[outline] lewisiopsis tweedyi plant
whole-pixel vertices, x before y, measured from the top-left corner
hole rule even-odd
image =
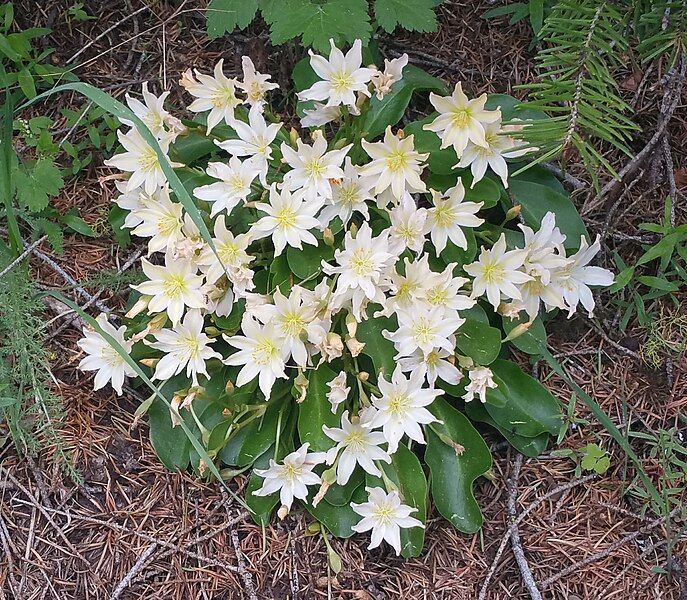
[[[371,531],[371,548],[385,541],[406,558],[422,552],[430,493],[436,510],[462,532],[475,532],[483,520],[471,486],[492,465],[489,448],[472,422],[497,430],[519,451],[535,457],[562,425],[561,410],[554,396],[510,359],[509,345],[536,356],[546,342],[545,322],[562,310],[571,317],[580,306],[591,315],[595,305],[590,287],[611,285],[613,274],[589,263],[600,249],[598,240],[591,245],[581,220],[559,182],[537,166],[514,177],[510,175],[535,148],[525,146],[516,135],[529,121],[547,116],[519,108],[515,99],[505,95],[469,99],[458,82],[450,94],[441,81],[409,64],[407,56],[364,67],[360,40],[345,54],[333,45],[328,58],[312,53],[294,71],[302,130],[286,130],[269,107],[269,94],[276,86],[244,56],[242,80],[225,77],[221,60],[210,75],[188,70],[179,82],[192,98],[189,120],[173,116],[163,107],[167,93],[157,97],[143,87],[143,101],[127,97],[130,108],[148,128],[193,199],[213,237],[206,240],[167,183],[158,155],[130,121],[118,136],[124,150],[106,163],[122,171],[112,220],[148,242],[148,257],[141,260],[146,281],[133,287],[130,309],[117,329],[101,314],[97,329],[84,331],[82,370],[95,371],[95,389],[110,384],[121,395],[125,378],[137,375],[124,356],[129,353],[171,401],[171,410],[154,395],[146,403],[152,443],[164,465],[207,473],[207,464],[178,425],[183,422],[226,478],[248,472],[245,500],[258,522],[266,523],[274,510],[284,519],[297,499],[335,537]],[[397,129],[414,93],[427,92],[435,113]]]

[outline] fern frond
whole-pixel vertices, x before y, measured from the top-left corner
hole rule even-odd
[[[554,119],[531,123],[523,130],[523,136],[531,145],[540,147],[548,156],[557,154],[565,158],[571,148],[575,148],[596,183],[599,166],[614,173],[612,167],[603,157],[601,148],[605,143],[630,155],[628,144],[638,127],[627,117],[631,107],[621,98],[614,72],[622,66],[622,55],[629,49],[626,37],[627,17],[611,3],[594,0],[563,0],[557,4],[546,20],[541,32],[542,47],[537,56],[539,81],[524,87],[529,90],[530,100],[526,105],[555,115]]]

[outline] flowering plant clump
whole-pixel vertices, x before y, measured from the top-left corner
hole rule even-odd
[[[170,401],[171,410],[156,395],[146,402],[152,442],[165,466],[206,472],[208,457],[227,479],[251,469],[245,499],[257,522],[267,522],[275,508],[282,519],[298,501],[332,534],[343,537],[370,531],[372,548],[384,541],[406,557],[421,553],[430,494],[435,508],[461,532],[474,532],[483,521],[472,491],[473,481],[491,468],[490,451],[473,423],[499,431],[519,451],[535,457],[562,425],[559,404],[545,388],[509,360],[508,344],[536,356],[546,344],[545,321],[561,310],[571,317],[581,305],[590,316],[595,306],[590,286],[610,286],[613,274],[591,264],[600,242],[589,243],[583,223],[558,181],[536,166],[513,178],[517,158],[536,150],[517,139],[518,130],[545,114],[520,109],[510,95],[468,97],[459,82],[450,94],[442,82],[399,58],[378,69],[357,40],[345,54],[333,44],[328,57],[311,53],[294,71],[302,130],[288,129],[273,114],[268,96],[277,86],[244,56],[242,80],[225,76],[221,60],[211,74],[187,71],[180,81],[191,98],[192,121],[175,117],[144,87],[143,102],[127,97],[130,108],[159,141],[155,150],[132,124],[119,137],[123,150],[107,163],[123,172],[111,220],[148,242],[148,257],[141,260],[145,281],[133,287],[130,308],[118,330],[100,316],[97,323],[119,344],[116,353],[98,330],[84,332],[82,369],[96,372],[96,389],[109,382],[119,394],[125,378],[136,374],[124,357],[129,354]],[[428,91],[434,115],[398,127],[414,94]],[[177,172],[203,221],[193,218],[164,175],[169,166]],[[187,437],[189,429],[203,446],[203,456]]]

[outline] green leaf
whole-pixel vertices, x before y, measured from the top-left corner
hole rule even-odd
[[[392,91],[381,100],[373,97],[370,102],[370,107],[363,129],[366,133],[365,137],[369,139],[375,138],[385,131],[387,126],[392,126],[399,122],[405,113],[414,91],[429,90],[446,93],[446,88],[443,82],[437,78],[432,76],[425,71],[413,65],[409,65],[404,69],[402,79],[393,86]]]
[[[544,16],[544,0],[529,0],[529,4],[530,20],[535,35],[538,35],[543,26]]]
[[[519,335],[508,342],[525,353],[536,356],[540,354],[542,345],[546,343],[547,335],[545,327],[539,315],[532,323],[527,331],[530,335]],[[519,325],[528,322],[529,317],[525,316],[521,316],[516,319],[512,319],[502,316],[502,323],[504,330],[507,335]]]
[[[410,515],[425,523],[427,514],[428,484],[421,464],[416,455],[401,442],[392,457],[392,464],[380,463],[388,478],[398,486],[403,503],[413,507],[418,510]],[[419,556],[424,546],[425,529],[418,527],[401,529],[401,553],[406,558]]]
[[[465,413],[472,421],[476,421],[488,424],[495,429],[517,450],[526,456],[534,458],[546,450],[550,437],[547,432],[535,437],[524,437],[513,433],[501,427],[494,421],[486,410],[481,402],[477,401],[473,401],[465,403]]]
[[[396,351],[392,342],[382,335],[383,330],[395,331],[398,328],[394,318],[380,317],[370,317],[358,325],[356,336],[358,340],[365,343],[362,353],[371,358],[379,376],[384,375],[388,380],[395,369],[396,364],[394,358]],[[370,315],[374,312],[371,308],[367,310]]]
[[[365,475],[361,468],[356,468],[353,472],[348,482],[343,487],[335,483],[330,487],[325,496],[325,500],[330,504],[337,506],[342,506],[350,503],[353,493],[358,489],[365,479]]]
[[[414,144],[416,151],[424,153],[429,153],[428,164],[429,169],[432,173],[441,174],[450,174],[454,173],[453,167],[460,161],[452,147],[440,149],[441,141],[437,134],[433,132],[424,130],[423,125],[430,123],[438,116],[438,113],[434,113],[422,120],[413,122],[404,127],[405,136],[414,135]]]
[[[679,290],[679,286],[674,283],[667,280],[659,277],[649,276],[640,276],[636,278],[639,282],[651,288],[663,291],[671,292],[675,292]]]
[[[497,388],[488,390],[485,408],[489,414],[500,427],[524,437],[535,437],[545,432],[556,434],[560,428],[562,415],[559,404],[550,392],[539,381],[524,373],[516,363],[504,360],[496,360],[491,366]]]
[[[375,16],[380,26],[389,33],[393,33],[396,27],[400,26],[410,31],[429,32],[436,31],[437,21],[432,0],[375,0]]]
[[[32,212],[40,212],[48,206],[50,196],[56,196],[64,184],[60,170],[55,165],[52,159],[46,158],[39,158],[30,169],[16,171],[15,175],[18,202]]]
[[[131,240],[129,230],[123,227],[128,212],[117,205],[113,204],[110,209],[108,215],[108,219],[118,245],[125,249],[129,245]]]
[[[567,249],[579,249],[581,235],[589,239],[587,231],[575,206],[567,196],[556,192],[547,186],[523,180],[512,180],[510,184],[510,188],[516,200],[522,207],[522,215],[527,225],[538,231],[545,213],[550,211],[556,214],[556,224],[567,237],[564,244]]]
[[[257,0],[211,0],[206,10],[208,38],[212,39],[216,39],[227,33],[233,32],[235,28],[243,29],[248,26],[255,16],[258,8]]]
[[[463,354],[471,358],[479,365],[487,365],[491,363],[498,357],[501,347],[501,334],[499,330],[484,323],[471,319],[466,319],[465,323],[460,327],[456,335],[456,346]]]
[[[312,278],[321,272],[321,265],[323,260],[328,262],[332,260],[334,255],[334,249],[320,241],[319,246],[314,246],[305,244],[301,250],[292,246],[288,246],[286,250],[286,255],[288,264],[291,270],[296,276],[302,280]]]
[[[26,97],[30,99],[36,96],[36,89],[34,80],[32,75],[28,68],[24,67],[18,74],[18,83],[21,89],[26,96]]]
[[[325,500],[321,500],[315,508],[309,503],[305,504],[307,511],[318,521],[325,526],[328,531],[337,538],[347,538],[355,534],[351,527],[356,524],[361,520],[361,516],[354,512],[350,505],[336,506],[329,503]],[[351,501],[357,503],[362,503],[366,501],[367,497],[363,484],[354,491]]]
[[[184,469],[189,465],[191,445],[181,427],[172,428],[170,413],[168,408],[159,398],[155,398],[148,411],[148,417],[150,429],[150,439],[156,454],[165,467],[170,470]]]
[[[62,223],[71,229],[75,232],[88,237],[97,237],[96,233],[93,230],[83,219],[73,212],[70,211],[61,218]]]
[[[242,427],[233,435],[229,439],[220,453],[221,460],[226,464],[232,466],[244,467],[251,464],[270,447],[274,445],[276,438],[276,428],[279,421],[279,412],[289,404],[279,404],[275,403],[267,406],[263,416],[250,422]],[[286,423],[286,416],[284,415],[281,422],[282,428]]]
[[[179,136],[172,145],[170,153],[172,160],[188,165],[192,165],[201,158],[215,153],[218,149],[212,138],[195,131],[185,135]]]
[[[491,468],[492,461],[489,449],[480,435],[464,415],[452,407],[443,398],[438,398],[429,406],[430,411],[444,424],[435,423],[425,429],[427,440],[425,460],[430,469],[430,484],[432,496],[437,510],[458,530],[465,533],[473,533],[481,527],[483,520],[479,505],[475,499],[472,488],[474,481]],[[461,454],[440,439],[439,434],[445,435],[464,448]]]
[[[298,434],[302,443],[310,442],[310,451],[326,451],[335,444],[322,430],[322,426],[335,427],[340,427],[340,416],[344,409],[344,404],[340,404],[336,413],[331,412],[332,405],[326,397],[329,390],[327,383],[338,375],[324,362],[317,369],[309,371],[307,393],[304,401],[300,404],[298,418]]]

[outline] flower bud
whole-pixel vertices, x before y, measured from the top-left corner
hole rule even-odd
[[[522,208],[522,206],[518,204],[512,207],[508,210],[506,214],[505,219],[506,222],[512,220],[516,218],[520,215]]]
[[[292,146],[296,146],[299,139],[299,137],[298,133],[296,129],[292,127],[290,130],[289,134],[289,138]]]
[[[353,357],[357,357],[361,353],[366,344],[359,341],[353,337],[346,339],[346,345],[350,352]]]
[[[350,337],[354,338],[356,334],[357,330],[358,322],[353,314],[349,312],[346,316],[345,322],[348,333]]]
[[[522,323],[518,325],[504,338],[504,342],[513,340],[528,331],[534,321],[527,321],[529,322]]]
[[[330,247],[334,247],[334,235],[332,231],[328,226],[324,231],[323,234],[323,240],[326,245]]]
[[[147,328],[149,332],[153,332],[158,331],[164,327],[168,320],[167,314],[165,311],[154,316],[148,324]]]
[[[309,381],[301,369],[299,372],[294,381],[294,385],[299,392],[299,397],[297,400],[298,403],[302,403],[305,399],[307,393]]]
[[[335,143],[333,147],[338,150],[342,148],[347,144],[349,140],[345,137],[340,139]]]
[[[126,318],[133,318],[145,310],[146,310],[149,302],[152,297],[150,296],[141,296],[134,305],[125,315]]]
[[[358,373],[358,378],[363,382],[367,382],[369,379],[369,373],[364,371],[362,371]]]
[[[233,393],[235,389],[235,385],[234,384],[231,380],[227,380],[226,384],[225,385],[225,393],[229,395]]]
[[[145,358],[139,360],[139,363],[149,368],[154,368],[157,364],[159,362],[160,358]]]
[[[289,508],[287,506],[283,505],[278,509],[277,514],[279,519],[282,520],[287,516],[289,512]]]

